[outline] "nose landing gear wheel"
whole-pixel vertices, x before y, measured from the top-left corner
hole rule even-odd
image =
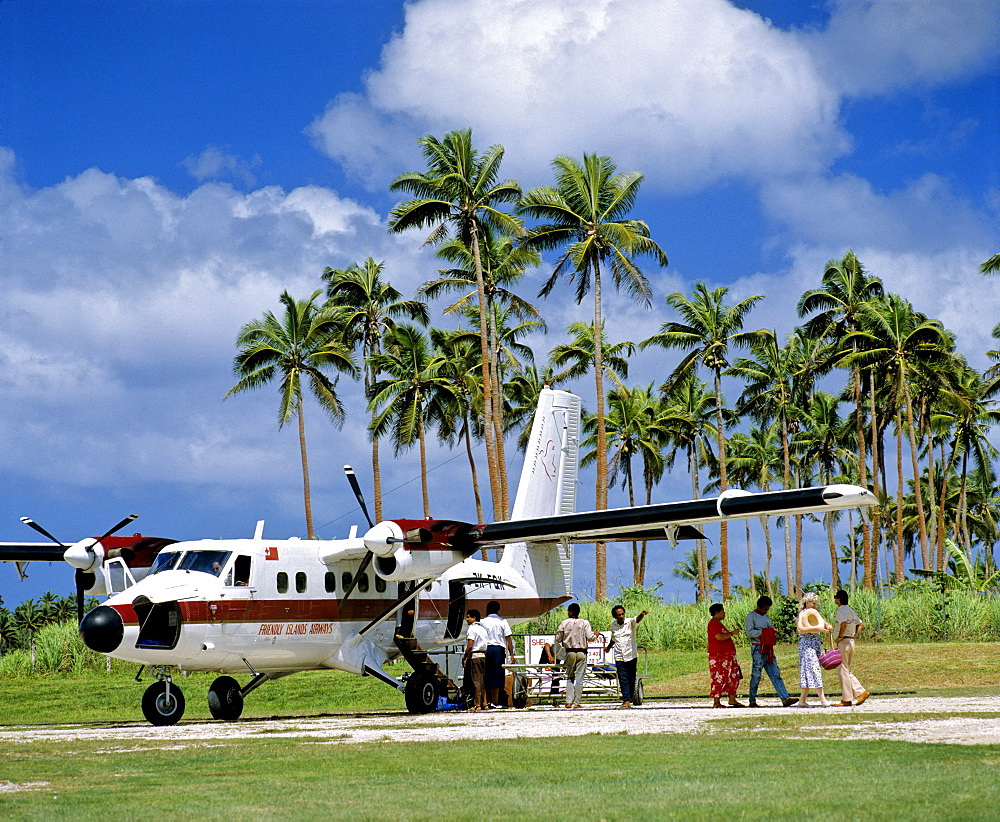
[[[405,702],[409,713],[429,713],[437,710],[438,690],[438,684],[435,678],[421,672],[415,671],[407,679],[404,694]]]
[[[176,724],[183,715],[185,707],[184,696],[179,688],[170,683],[168,692],[168,683],[162,680],[154,683],[145,691],[142,700],[142,706],[143,714],[150,723],[157,726],[164,726]]]
[[[211,715],[216,719],[230,721],[238,719],[242,713],[244,701],[239,685],[236,680],[228,676],[221,676],[214,680],[210,687],[208,694],[208,705]]]

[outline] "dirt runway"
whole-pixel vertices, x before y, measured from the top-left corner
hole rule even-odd
[[[590,734],[664,734],[725,733],[727,728],[718,721],[736,718],[760,718],[760,728],[767,728],[767,716],[794,715],[809,718],[792,736],[846,739],[886,739],[916,742],[971,744],[1000,744],[1000,703],[993,697],[874,696],[859,708],[804,708],[710,709],[705,701],[655,701],[627,710],[598,704],[573,711],[541,705],[521,710],[498,710],[480,713],[454,712],[414,715],[406,713],[342,714],[331,716],[221,722],[183,722],[171,727],[154,727],[143,722],[121,724],[48,727],[32,726],[0,726],[0,744],[24,743],[42,740],[102,740],[109,743],[149,743],[178,747],[193,743],[218,742],[242,738],[299,738],[321,743],[341,743],[472,740],[572,736]]]

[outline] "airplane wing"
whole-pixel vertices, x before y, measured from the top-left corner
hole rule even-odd
[[[729,520],[800,514],[876,505],[874,494],[860,487],[851,485],[831,485],[760,493],[731,490],[713,498],[492,523],[479,526],[473,533],[477,545],[486,547],[521,542],[563,542],[627,541],[641,539],[681,539],[698,537],[696,525]]]
[[[49,542],[43,543],[5,543],[0,543],[0,562],[63,561],[65,548]]]

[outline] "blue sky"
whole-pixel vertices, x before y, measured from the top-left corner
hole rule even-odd
[[[1000,280],[980,277],[976,265],[1000,249],[1000,7],[992,0],[849,0],[814,2],[699,0],[506,0],[150,2],[9,0],[0,11],[0,540],[32,540],[17,516],[30,515],[66,541],[97,533],[135,510],[142,533],[183,538],[248,536],[260,517],[274,538],[304,532],[295,426],[277,431],[275,394],[267,389],[227,400],[236,332],[244,322],[276,307],[282,289],[303,297],[319,286],[320,271],[374,255],[398,288],[411,294],[437,267],[421,236],[389,236],[384,229],[394,175],[421,167],[416,138],[471,126],[478,144],[506,146],[505,171],[527,187],[549,183],[555,154],[605,153],[647,175],[636,211],[671,258],[667,270],[647,270],[656,296],[651,311],[609,296],[611,338],[642,340],[670,318],[663,297],[700,281],[729,286],[732,299],[766,294],[748,325],[790,331],[799,294],[818,283],[825,262],[852,247],[871,272],[954,331],[971,363],[984,367],[1000,300]],[[363,415],[355,412],[338,432],[309,407],[306,414],[320,535],[338,537],[360,519],[340,469],[345,462],[368,474]],[[474,518],[470,494],[455,498],[454,486],[467,480],[462,456],[437,449],[430,493],[435,516]],[[73,577],[66,568],[35,565],[25,583],[0,567],[0,593],[8,607],[48,589],[69,592]],[[416,455],[405,454],[387,466],[387,515],[419,514]],[[568,323],[590,313],[559,293],[542,303],[551,332],[533,343],[543,357]],[[663,547],[649,569],[669,595],[690,599],[690,587],[669,577],[676,555]],[[632,381],[661,379],[674,360],[646,353],[633,359]],[[629,562],[625,547],[612,551],[609,578],[628,582]],[[592,556],[581,551],[576,571],[580,594],[592,590]],[[826,548],[818,526],[805,543],[819,575]],[[661,488],[662,499],[687,497],[686,478]],[[533,298],[547,270],[530,273],[522,293]],[[344,386],[346,399],[359,408],[358,389]],[[580,489],[581,508],[591,497],[589,479]],[[586,380],[573,387],[586,399],[592,389]]]

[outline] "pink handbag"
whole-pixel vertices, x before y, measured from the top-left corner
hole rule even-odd
[[[819,661],[821,666],[826,670],[831,670],[839,667],[842,663],[842,657],[840,649],[832,648],[818,655]]]

